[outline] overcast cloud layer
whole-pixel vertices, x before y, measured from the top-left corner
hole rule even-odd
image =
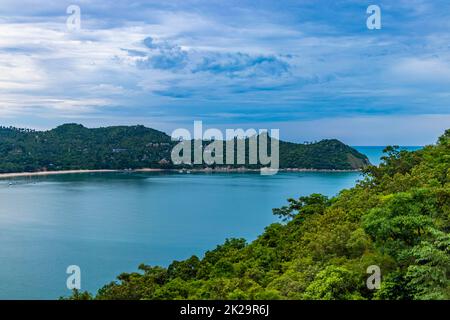
[[[58,1],[1,0],[0,8],[0,124],[40,128],[49,128],[67,122],[79,122],[91,127],[118,124],[142,124],[169,132],[178,127],[192,127],[193,120],[201,120],[209,127],[280,128],[281,138],[300,141],[334,137],[354,145],[380,145],[391,144],[418,145],[434,142],[444,129],[450,126],[450,3],[446,1],[401,0],[397,1],[289,1],[224,1],[108,1],[104,0]],[[366,10],[369,4],[378,4],[382,11],[382,30],[368,30],[366,26]],[[66,26],[66,9],[71,3],[81,7],[81,30],[70,32]]]

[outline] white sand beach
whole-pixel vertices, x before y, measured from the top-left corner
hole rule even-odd
[[[106,170],[72,170],[50,171],[29,172],[13,173],[4,173],[0,174],[0,179],[13,178],[19,177],[38,176],[56,175],[67,174],[91,173],[98,173],[113,172],[117,172],[121,170],[108,170],[104,169]]]

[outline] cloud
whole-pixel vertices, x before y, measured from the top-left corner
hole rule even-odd
[[[254,2],[249,0],[214,1],[178,0],[168,2],[136,0],[130,5],[129,1],[81,0],[82,30],[70,33],[66,28],[66,8],[70,1],[47,1],[34,6],[31,0],[1,1],[0,35],[0,114],[23,123],[34,123],[36,118],[47,118],[49,123],[59,117],[75,117],[105,125],[101,120],[115,122],[158,117],[158,122],[190,121],[199,117],[218,124],[245,121],[296,123],[300,121],[319,121],[331,118],[353,117],[414,116],[450,113],[448,87],[450,80],[449,14],[450,4],[446,1],[395,1],[380,0],[379,4],[382,9],[382,30],[370,31],[365,26],[366,12],[364,2],[349,0],[329,5],[300,0]],[[375,126],[371,126],[368,135],[376,136]],[[322,126],[323,130],[332,132],[332,127]]]
[[[264,76],[273,77],[277,77],[289,71],[289,64],[281,59],[273,55],[251,55],[239,52],[236,53],[220,54],[215,53],[204,56],[201,62],[194,67],[193,72],[208,72],[214,74],[224,74],[230,77],[242,76],[253,77]]]
[[[428,58],[422,59],[414,57],[410,57],[402,60],[396,63],[393,67],[393,73],[398,76],[409,82],[421,82],[432,83],[445,81],[446,82],[450,82],[450,65],[449,63],[438,58]]]
[[[173,70],[178,71],[183,70],[186,66],[188,62],[188,53],[180,47],[176,45],[172,45],[165,41],[159,43],[155,43],[155,41],[150,37],[148,37],[143,40],[144,45],[149,49],[151,49],[150,53],[144,58],[138,58],[136,63],[139,68],[151,68],[165,70]]]
[[[146,37],[143,41],[144,46],[149,50],[147,54],[141,50],[127,50],[132,57],[137,57],[136,64],[138,68],[151,68],[163,70],[168,70],[179,73],[208,73],[212,75],[222,75],[230,78],[235,77],[277,77],[289,71],[289,65],[285,56],[283,59],[274,55],[255,54],[251,54],[239,52],[218,52],[199,49],[194,49],[188,50],[181,47],[168,41],[156,41],[151,37]]]

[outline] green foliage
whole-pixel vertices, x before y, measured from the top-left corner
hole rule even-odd
[[[178,142],[171,141],[171,137],[162,132],[142,126],[119,126],[103,128],[89,129],[77,124],[66,124],[49,131],[37,131],[22,129],[0,127],[0,173],[87,169],[125,169],[156,168],[169,169],[178,168],[171,161],[171,151]],[[297,144],[280,141],[280,168],[335,169],[359,169],[369,164],[367,158],[352,148],[336,140],[325,140],[312,144]],[[261,166],[249,164],[249,144],[247,138],[246,143],[246,168],[257,168]],[[233,168],[242,167],[242,163],[229,166]],[[203,145],[207,146],[212,141],[203,141]],[[237,143],[235,143],[235,159],[237,156]],[[200,169],[207,164],[193,166]],[[224,143],[224,159],[226,159],[226,149]],[[191,151],[192,159],[195,152]]]
[[[103,128],[89,129],[77,124],[66,124],[49,131],[35,131],[10,128],[0,128],[0,172],[24,172],[81,169],[121,169],[151,167],[160,168],[165,166],[158,162],[163,159],[170,159],[170,152],[173,146],[170,137],[161,132],[141,126],[122,126]]]
[[[288,200],[288,205],[273,211],[285,221],[272,224],[256,240],[249,244],[242,239],[227,239],[223,245],[205,253],[203,258],[192,257],[184,261],[175,261],[168,268],[140,266],[141,272],[120,275],[117,281],[103,287],[96,295],[96,299],[390,299],[394,300],[413,299],[450,299],[450,130],[439,139],[437,144],[412,153],[389,148],[382,164],[378,167],[367,167],[365,178],[352,189],[343,191],[332,199],[316,194]],[[369,290],[366,285],[367,268],[372,265],[380,266],[382,276],[381,289]],[[78,292],[73,298],[81,297]]]
[[[320,194],[313,194],[309,196],[302,196],[297,200],[290,198],[289,200],[288,198],[289,206],[285,206],[278,208],[273,209],[273,213],[278,216],[285,221],[293,218],[302,215],[322,214],[328,205],[328,198]]]
[[[316,300],[359,300],[363,298],[358,291],[358,279],[357,275],[343,267],[329,265],[317,274],[315,278],[308,287],[307,287],[303,296],[305,299]]]
[[[408,290],[414,299],[450,299],[450,291],[448,275],[450,275],[450,236],[440,231],[431,229],[434,236],[428,241],[423,241],[419,244],[411,249],[405,252],[405,258],[413,258],[413,264],[408,265],[405,278],[407,282],[406,285]]]
[[[369,165],[369,159],[354,149],[335,139],[328,139],[317,142],[308,144],[298,144],[281,141],[279,146],[280,152],[280,168],[299,168],[322,169],[359,169]]]
[[[68,298],[62,297],[60,297],[60,300],[92,300],[93,298],[93,297],[89,292],[85,291],[81,291],[77,289],[73,289],[72,291],[72,295]]]

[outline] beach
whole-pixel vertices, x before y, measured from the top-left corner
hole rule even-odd
[[[46,171],[32,172],[10,173],[1,173],[0,175],[0,179],[14,178],[18,177],[39,176],[56,175],[69,174],[90,173],[96,173],[117,172],[121,170],[62,170],[60,171]]]
[[[207,173],[222,173],[227,172],[232,173],[255,172],[259,172],[261,169],[237,168],[213,168],[173,169],[149,168],[143,168],[139,169],[107,169],[85,170],[71,170],[49,171],[28,172],[8,173],[0,173],[0,179],[5,179],[23,177],[43,176],[56,175],[72,174],[95,173],[129,172],[165,172],[198,173],[202,172]],[[278,172],[357,172],[361,170],[345,170],[323,169],[294,168],[293,168],[279,168]]]

